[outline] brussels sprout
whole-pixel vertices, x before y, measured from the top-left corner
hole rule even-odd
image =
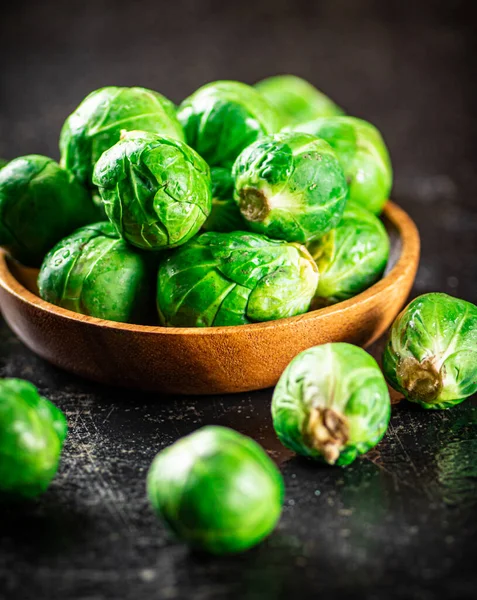
[[[392,167],[388,151],[384,141],[378,129],[371,124],[358,118],[341,116],[341,117],[322,118],[295,126],[294,130],[311,134],[324,139],[332,146],[343,167],[349,186],[349,199],[357,202],[375,214],[379,214],[389,197],[392,185]]]
[[[307,243],[319,238],[339,224],[346,203],[347,187],[342,167],[328,143],[309,134],[286,132],[263,138],[246,148],[237,159],[233,168],[233,176],[235,180],[235,198],[246,221],[252,231],[292,242]]]
[[[204,231],[229,232],[246,229],[246,224],[234,199],[234,181],[232,177],[231,170],[221,167],[212,167],[211,171],[212,191],[212,205],[210,214],[203,226]]]
[[[0,245],[6,247],[14,258],[28,266],[36,267],[40,265],[46,252],[62,238],[81,226],[92,222],[98,219],[98,212],[84,188],[66,171],[50,158],[37,155],[29,155],[13,160],[0,170]]]
[[[8,164],[8,161],[5,160],[0,158],[0,169],[1,169]]]
[[[266,321],[302,314],[308,310],[317,286],[318,276],[316,265],[305,247],[268,239],[263,236],[243,232],[221,233],[210,232],[202,234],[170,255],[159,267],[157,301],[160,323],[169,326],[224,326]]]
[[[110,223],[102,222],[80,229],[60,242],[47,254],[41,268],[38,281],[40,295],[44,300],[75,312],[113,321],[139,323],[148,323],[152,321],[154,310],[154,281],[156,264],[153,255],[142,253],[129,246],[118,236]]]
[[[67,424],[64,414],[48,400],[40,396],[35,386],[28,382],[18,379],[0,379],[0,495],[6,496],[32,498],[44,492],[57,472],[62,449],[67,433]]]
[[[253,142],[261,135],[279,131],[284,124],[277,112],[260,93],[250,86],[234,81],[218,81],[206,85],[200,88],[179,106],[178,117],[184,128],[187,142],[212,166],[231,167],[235,159],[243,149]]]
[[[339,107],[329,98],[304,79],[291,75],[280,75],[267,78],[255,84],[256,89],[273,105],[279,110],[283,117],[285,123],[290,125],[322,117],[334,116],[343,114],[343,110]]]
[[[405,396],[409,401],[415,402],[428,409],[444,409],[458,404],[477,391],[477,306],[469,302],[441,293],[429,293],[418,297],[403,310],[394,323],[383,356],[383,371],[390,385]]]
[[[211,190],[210,169],[203,159],[185,143],[168,137],[142,132],[124,133],[123,139],[102,155],[94,170],[94,183],[98,186],[107,216],[121,236],[133,245],[145,250],[157,250],[179,246],[197,233],[211,212]]]
[[[66,120],[62,129],[60,139],[61,164],[73,173],[84,186],[93,187],[92,177],[95,164],[104,152],[118,142],[122,131],[139,130],[165,135],[184,141],[184,134],[181,126],[177,119],[174,104],[159,93],[139,87],[115,87],[111,86],[99,89],[89,94]]]
[[[363,291],[377,281],[382,275],[386,266],[389,255],[390,245],[388,235],[381,221],[374,215],[355,203],[347,203],[342,220],[336,228],[318,240],[309,244],[308,249],[317,264],[320,275],[319,283],[313,303],[314,307],[324,306],[345,300]]]
[[[333,343],[311,348],[296,356],[282,374],[274,392],[272,402],[272,414],[274,427],[280,441],[287,447],[299,454],[331,464],[344,465],[350,464],[357,456],[366,452],[381,440],[387,428],[390,417],[390,400],[387,385],[375,360],[362,349],[347,343]]]
[[[272,532],[280,516],[284,495],[283,480],[276,466],[256,442],[228,428],[208,425],[175,443],[158,454],[154,460],[148,473],[147,484],[148,496],[155,511],[177,536],[196,548],[216,554],[220,554],[244,551],[260,542]]]

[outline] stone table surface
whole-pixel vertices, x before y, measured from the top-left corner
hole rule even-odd
[[[0,536],[0,600],[56,600],[217,599],[266,600],[315,597],[366,599],[474,599],[477,586],[477,403],[471,399],[449,411],[426,412],[404,402],[394,405],[389,430],[379,447],[347,468],[325,468],[297,459],[277,442],[270,421],[271,390],[217,397],[174,397],[105,388],[57,370],[27,350],[2,322],[0,329],[0,376],[27,378],[66,413],[71,428],[59,474],[44,497],[30,504],[2,509]],[[415,218],[422,236],[422,260],[412,295],[440,290],[477,303],[477,280],[474,261],[477,247],[476,144],[475,26],[470,13],[472,2],[323,1],[283,0],[228,3],[219,1],[133,2],[102,0],[25,2],[20,0],[3,9],[0,25],[0,156],[40,153],[58,157],[57,138],[63,120],[87,92],[106,84],[142,85],[159,90],[177,101],[208,80],[226,78],[251,82],[277,72],[295,72],[322,88],[350,113],[373,121],[382,131],[390,148],[395,171],[393,198]],[[167,534],[152,514],[145,497],[145,474],[155,452],[206,423],[230,426],[257,439],[278,463],[286,482],[286,500],[282,518],[275,533],[259,547],[237,557],[211,558],[195,555]],[[370,350],[379,357],[382,341]]]

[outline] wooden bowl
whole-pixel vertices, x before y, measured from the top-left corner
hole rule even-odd
[[[395,204],[389,201],[382,216],[391,239],[391,255],[385,276],[366,291],[342,303],[295,317],[270,322],[228,327],[202,328],[169,328],[132,325],[107,321],[78,314],[47,303],[38,297],[36,285],[37,270],[24,268],[0,253],[0,306],[6,321],[26,346],[55,365],[81,376],[104,383],[146,390],[190,394],[213,394],[256,390],[274,385],[291,359],[304,349],[323,343],[344,341],[363,346],[369,345],[389,327],[407,298],[413,283],[418,265],[420,243],[416,226],[407,214]]]

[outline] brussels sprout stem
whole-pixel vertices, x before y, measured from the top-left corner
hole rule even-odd
[[[435,402],[439,396],[442,386],[442,378],[441,373],[437,370],[434,362],[432,358],[427,358],[420,362],[413,357],[408,357],[399,363],[397,370],[398,380],[402,388],[419,401],[429,404]]]
[[[349,428],[347,419],[341,414],[331,408],[315,407],[311,410],[308,422],[307,432],[310,444],[323,456],[327,463],[334,464],[338,458],[343,447],[349,439]]]
[[[255,188],[243,188],[240,192],[239,204],[242,215],[244,216],[246,220],[254,222],[260,222],[265,220],[271,209],[269,201],[265,194],[261,191]]]

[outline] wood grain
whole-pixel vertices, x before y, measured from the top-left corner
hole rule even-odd
[[[29,348],[53,364],[74,373],[106,384],[173,393],[210,394],[256,390],[274,385],[290,360],[304,349],[322,343],[344,341],[366,347],[385,332],[403,305],[411,289],[418,265],[420,248],[418,231],[409,216],[395,204],[388,202],[383,215],[392,241],[391,268],[384,278],[363,293],[337,305],[295,317],[265,323],[228,327],[204,328],[167,328],[115,323],[81,315],[49,304],[35,295],[35,272],[12,262],[2,253],[0,257],[0,307],[9,326]]]

